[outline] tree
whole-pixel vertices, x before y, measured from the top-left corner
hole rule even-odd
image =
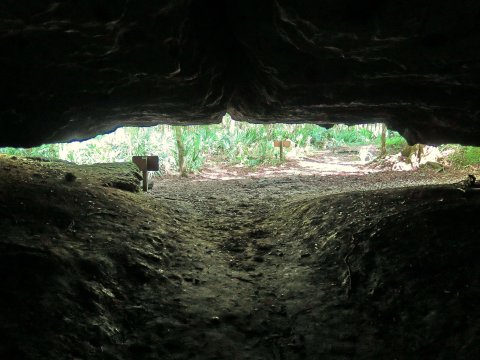
[[[185,165],[185,149],[182,137],[182,128],[179,126],[175,126],[175,135],[177,150],[177,160],[179,171],[180,176],[183,177],[187,177],[187,173]]]
[[[386,156],[387,153],[386,148],[386,143],[387,127],[385,123],[382,123],[381,142],[380,156],[382,157]]]

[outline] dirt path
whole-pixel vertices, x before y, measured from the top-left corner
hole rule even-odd
[[[207,161],[200,173],[193,175],[196,180],[229,180],[255,178],[266,178],[296,176],[303,176],[348,175],[361,175],[378,172],[379,170],[372,167],[359,158],[359,147],[346,147],[333,150],[318,150],[307,154],[292,152],[286,155],[286,161],[278,165],[263,165],[255,167],[249,167],[241,164],[235,165],[222,164],[218,159],[211,161]]]
[[[188,210],[189,227],[195,236],[181,244],[182,251],[190,254],[195,265],[182,275],[185,286],[178,300],[189,311],[181,318],[195,318],[180,334],[183,339],[196,338],[200,343],[179,345],[177,351],[181,348],[193,358],[198,345],[206,352],[197,358],[268,359],[310,359],[322,357],[330,359],[351,359],[359,347],[368,346],[369,328],[357,314],[346,293],[346,265],[338,262],[318,264],[318,253],[324,239],[317,239],[313,245],[304,243],[297,238],[302,234],[292,232],[288,220],[299,212],[305,202],[324,198],[323,211],[337,218],[329,218],[332,228],[321,235],[332,238],[338,236],[337,232],[348,222],[345,218],[353,217],[351,222],[362,228],[362,219],[368,218],[368,212],[373,210],[372,219],[378,217],[379,209],[364,209],[360,204],[352,206],[358,199],[358,194],[372,190],[401,188],[461,180],[460,175],[445,174],[388,172],[359,176],[302,176],[259,179],[255,178],[219,181],[206,181],[201,177],[190,179],[172,179],[156,182],[152,196],[156,201],[174,207],[180,202]],[[339,203],[326,196],[333,194],[344,194]],[[294,224],[300,232],[309,229],[306,223]],[[347,238],[355,233],[360,229],[350,229]],[[179,267],[179,273],[186,265],[182,263]]]

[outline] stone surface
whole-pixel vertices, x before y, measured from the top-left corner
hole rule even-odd
[[[218,122],[227,110],[235,119],[256,122],[315,122],[321,124],[367,122],[387,122],[390,127],[400,131],[411,142],[480,144],[480,2],[463,0],[414,1],[290,0],[181,0],[175,1],[77,0],[3,0],[0,7],[0,145],[28,146],[73,139],[83,139],[125,125],[154,125],[160,123],[192,124]]]

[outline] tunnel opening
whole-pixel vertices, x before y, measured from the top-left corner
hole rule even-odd
[[[480,164],[480,148],[448,144],[434,147],[422,144],[408,145],[406,140],[397,132],[390,130],[383,123],[369,123],[353,125],[338,124],[328,128],[313,124],[256,124],[236,121],[227,113],[219,124],[187,126],[158,125],[153,127],[121,127],[106,135],[100,135],[90,140],[44,145],[32,148],[0,148],[0,153],[49,160],[69,161],[79,165],[106,163],[132,162],[132,156],[144,156],[151,155],[159,157],[160,169],[151,175],[155,177],[180,175],[193,177],[197,179],[226,179],[296,175],[358,175],[384,171],[406,171],[431,169],[437,172],[462,170],[469,166],[473,169]]]

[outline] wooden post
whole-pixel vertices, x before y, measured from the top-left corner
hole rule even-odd
[[[283,160],[283,141],[281,141],[280,144],[280,160]]]
[[[143,181],[143,191],[146,192],[148,191],[148,172],[145,168],[142,173]]]

